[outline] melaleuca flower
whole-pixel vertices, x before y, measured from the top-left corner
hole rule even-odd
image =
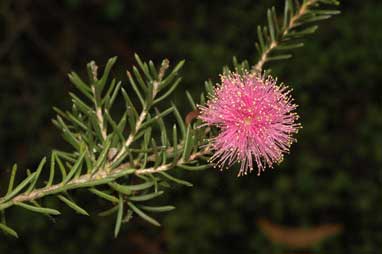
[[[296,121],[299,117],[294,111],[298,105],[293,104],[293,100],[290,95],[290,89],[286,86],[277,84],[276,80],[271,77],[266,77],[260,74],[246,73],[242,75],[235,73],[226,74],[221,76],[221,84],[216,85],[213,96],[211,95],[205,106],[199,106],[200,112],[199,118],[203,120],[205,125],[218,127],[220,131],[218,135],[210,140],[215,153],[211,158],[211,162],[214,162],[219,168],[228,167],[237,162],[241,163],[240,170],[238,176],[246,174],[254,169],[254,163],[257,163],[258,175],[268,167],[272,168],[275,163],[280,163],[283,159],[283,155],[288,152],[291,145],[295,140],[293,137],[301,127]]]

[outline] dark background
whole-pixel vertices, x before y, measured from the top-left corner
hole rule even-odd
[[[20,233],[20,239],[15,240],[0,234],[0,253],[210,253],[299,253],[303,251],[273,243],[262,232],[256,222],[260,218],[291,227],[311,227],[328,223],[338,223],[344,226],[343,232],[307,249],[302,253],[379,253],[382,245],[382,34],[382,2],[378,0],[342,0],[342,14],[322,23],[316,35],[307,38],[305,47],[296,51],[293,59],[272,64],[273,74],[293,88],[303,128],[285,161],[274,170],[269,170],[259,177],[254,174],[236,179],[235,169],[223,172],[213,170],[184,174],[185,178],[195,183],[195,188],[178,187],[166,196],[178,209],[162,217],[163,227],[155,228],[138,219],[125,226],[117,240],[112,237],[114,218],[98,218],[95,213],[101,209],[92,197],[80,193],[80,204],[93,213],[90,218],[81,217],[58,203],[64,214],[54,223],[43,217],[18,209],[10,209],[9,223]],[[145,59],[151,59],[158,63],[166,56],[173,63],[183,58],[187,61],[182,73],[184,80],[172,98],[184,113],[190,110],[186,103],[185,88],[198,96],[206,79],[216,82],[223,65],[230,64],[233,56],[255,62],[256,25],[266,23],[266,8],[275,5],[280,9],[283,1],[247,0],[225,1],[178,1],[100,0],[84,1],[76,0],[56,1],[0,0],[0,188],[5,189],[10,167],[16,161],[22,170],[35,167],[41,157],[49,153],[52,147],[64,147],[59,134],[50,121],[54,114],[51,106],[70,107],[68,92],[73,90],[65,73],[73,69],[84,75],[85,63],[94,59],[102,66],[110,56],[119,56],[118,67],[112,71],[114,75],[125,81],[124,70],[133,64],[133,52],[137,52]]]

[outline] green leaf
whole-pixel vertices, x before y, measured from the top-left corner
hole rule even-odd
[[[79,110],[81,110],[84,114],[89,115],[90,113],[95,111],[91,108],[85,103],[74,94],[73,93],[69,93],[69,94],[72,98],[72,103],[77,106]]]
[[[108,185],[113,189],[119,192],[124,194],[129,195],[133,192],[132,191],[124,186],[114,182],[108,183]]]
[[[153,79],[153,77],[151,75],[148,67],[147,64],[142,62],[138,54],[135,53],[134,56],[139,66],[145,75],[148,80],[152,81]]]
[[[116,84],[116,80],[114,79],[112,79],[112,80],[107,91],[104,96],[104,97],[101,101],[101,105],[108,104],[106,103],[110,100],[112,92],[114,93],[115,91],[114,89]],[[122,82],[118,82],[119,85]]]
[[[13,229],[9,227],[4,224],[0,223],[0,228],[3,232],[12,236],[16,238],[18,238],[18,236],[17,232],[13,230]]]
[[[138,69],[134,66],[133,65],[133,70],[135,78],[138,82],[138,83],[142,89],[146,92],[148,92],[148,87],[144,81]]]
[[[41,161],[36,171],[35,177],[34,178],[31,182],[31,183],[26,192],[26,193],[30,193],[32,191],[36,184],[39,177],[44,166],[46,162],[46,157],[44,157]]]
[[[173,210],[176,208],[173,206],[140,206],[138,207],[142,209],[143,210],[145,210],[151,212],[168,212]]]
[[[170,88],[171,89],[168,89],[166,93],[165,93],[155,100],[154,99],[153,105],[156,104],[165,99],[171,94],[172,94],[175,89],[176,89],[180,82],[181,82],[182,78],[178,78],[173,84]]]
[[[177,128],[175,124],[173,126],[173,165],[176,165],[178,161],[178,145]]]
[[[82,80],[75,72],[72,72],[68,74],[68,76],[70,80],[75,86],[79,91],[80,91],[87,97],[92,101],[93,101],[93,97],[92,96],[90,87],[83,81]]]
[[[193,184],[187,181],[176,178],[165,172],[159,172],[159,174],[163,175],[165,177],[170,180],[179,184],[184,185],[188,187],[192,187],[193,185]]]
[[[105,163],[106,159],[107,161],[107,157],[111,144],[111,136],[109,136],[105,141],[104,146],[102,151],[98,157],[95,165],[91,172],[93,174],[99,170]]]
[[[35,176],[36,172],[35,172],[31,174],[25,179],[12,191],[6,195],[1,199],[1,203],[5,203],[7,201],[11,199],[15,196],[28,184],[32,181]]]
[[[176,166],[178,167],[186,170],[195,171],[204,170],[210,168],[211,166],[210,164],[195,166],[180,164]]]
[[[169,108],[164,111],[160,113],[155,115],[156,116],[146,121],[141,125],[141,129],[145,129],[146,128],[155,122],[159,119],[164,117],[174,111],[174,107],[171,107]]]
[[[160,223],[153,218],[149,216],[142,211],[132,203],[131,202],[127,202],[128,206],[139,216],[146,221],[156,226],[160,226]]]
[[[26,204],[27,203],[15,203],[16,206],[19,206],[26,209],[31,211],[34,212],[45,214],[54,215],[59,215],[60,213],[59,211],[54,209],[48,208],[38,207]]]
[[[265,44],[263,35],[262,31],[261,26],[257,26],[257,31],[259,42],[260,48],[262,53],[265,49]]]
[[[145,201],[153,199],[163,194],[165,192],[161,191],[158,191],[160,192],[149,193],[151,194],[146,194],[138,196],[135,196],[129,197],[129,200],[138,202],[143,201]]]
[[[13,189],[14,182],[17,171],[17,164],[14,164],[12,168],[11,174],[8,187],[7,194],[5,195],[8,195]]]
[[[113,57],[109,59],[106,65],[105,69],[101,78],[97,83],[98,88],[99,90],[99,94],[101,94],[104,87],[108,78],[110,71],[113,66],[116,62],[117,61],[117,57]]]
[[[119,93],[121,86],[121,82],[118,82],[116,86],[116,88],[115,88],[113,93],[105,107],[107,108],[105,109],[110,109],[114,103],[114,102],[116,98]]]
[[[52,185],[53,183],[54,178],[55,174],[55,152],[53,151],[51,155],[50,168],[49,179],[46,185],[46,187],[48,187]]]
[[[153,62],[150,60],[149,63],[149,67],[152,77],[153,75],[154,80],[157,80],[158,78],[158,73],[155,67]]]
[[[192,125],[188,125],[185,140],[184,149],[182,157],[183,162],[184,161],[188,161],[189,158],[193,147],[193,136],[191,126]]]
[[[84,154],[83,152],[76,162],[73,167],[69,172],[64,179],[62,183],[62,185],[64,185],[71,180],[75,173],[81,168],[84,156],[85,156],[85,152]]]
[[[114,203],[118,203],[119,199],[111,195],[99,190],[95,188],[90,188],[89,191],[94,194],[106,200],[110,201]]]
[[[82,208],[72,201],[68,199],[62,195],[58,195],[58,198],[67,205],[78,213],[84,215],[89,216],[89,214]]]
[[[284,55],[279,55],[271,57],[269,57],[267,58],[267,62],[271,61],[282,60],[289,59],[293,56],[290,54],[286,54]]]
[[[114,237],[116,238],[118,235],[119,234],[122,222],[123,212],[123,203],[124,203],[122,195],[119,195],[118,210],[114,232]]]
[[[154,182],[152,181],[147,181],[147,182],[139,184],[133,185],[124,185],[124,189],[125,188],[131,191],[139,191],[147,189],[153,186],[154,184]]]
[[[275,50],[290,50],[302,47],[304,46],[304,43],[295,43],[291,44],[286,44],[284,45],[282,44],[276,47]]]
[[[98,216],[102,216],[103,217],[108,216],[118,211],[119,206],[117,205],[113,207],[109,209],[108,209],[105,211],[99,213]]]
[[[174,109],[174,114],[176,118],[178,125],[180,128],[181,134],[182,132],[182,137],[185,138],[186,134],[186,127],[184,122],[177,108],[174,103],[171,103]]]
[[[186,91],[186,95],[191,106],[193,110],[197,110],[196,104],[191,95],[189,92],[190,91]]]
[[[56,161],[57,161],[57,163],[59,167],[62,177],[63,181],[64,180],[67,174],[66,171],[65,167],[62,162],[57,153],[56,152],[53,154],[51,155],[54,156]]]
[[[273,22],[272,14],[270,9],[268,9],[267,12],[268,25],[270,33],[271,39],[272,41],[276,41],[276,37],[275,24]]]
[[[127,75],[131,85],[132,85],[133,89],[135,92],[138,98],[142,105],[143,107],[145,104],[145,102],[140,91],[139,90],[130,72],[128,71],[127,70]]]

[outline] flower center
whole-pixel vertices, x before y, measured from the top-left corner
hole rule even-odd
[[[252,118],[250,117],[246,117],[244,120],[244,124],[248,126],[252,123]]]

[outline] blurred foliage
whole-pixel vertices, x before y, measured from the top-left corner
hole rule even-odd
[[[173,213],[164,217],[164,226],[159,230],[139,221],[124,228],[118,240],[112,238],[113,221],[93,216],[85,220],[64,207],[65,216],[58,218],[53,228],[51,220],[18,210],[11,210],[10,219],[23,237],[17,241],[0,235],[0,253],[152,253],[285,253],[289,251],[286,247],[272,244],[261,232],[255,221],[265,217],[275,223],[291,226],[312,226],[324,223],[340,223],[344,225],[344,232],[307,251],[314,253],[376,253],[382,245],[382,101],[381,93],[382,71],[381,29],[382,3],[378,0],[344,0],[341,7],[343,13],[320,27],[319,32],[306,41],[305,47],[296,51],[293,59],[272,66],[275,75],[293,87],[303,126],[298,142],[280,166],[263,174],[237,178],[235,170],[220,172],[213,170],[183,175],[195,184],[194,189],[178,188],[167,197],[178,207]],[[12,163],[16,161],[24,168],[35,166],[50,147],[63,145],[50,121],[53,104],[64,108],[70,86],[65,74],[71,69],[78,69],[91,59],[101,62],[113,55],[118,55],[125,68],[129,67],[133,60],[133,51],[154,59],[167,57],[173,62],[185,57],[184,82],[173,99],[185,113],[190,110],[185,101],[184,88],[198,96],[205,80],[211,78],[215,83],[223,65],[230,63],[233,55],[255,61],[254,43],[256,36],[255,25],[266,23],[265,11],[267,7],[283,1],[259,1],[249,0],[227,1],[175,1],[71,0],[59,1],[1,0],[0,5],[0,185],[9,173]],[[97,206],[91,197],[79,192],[83,207]],[[117,74],[126,81],[122,68]]]

